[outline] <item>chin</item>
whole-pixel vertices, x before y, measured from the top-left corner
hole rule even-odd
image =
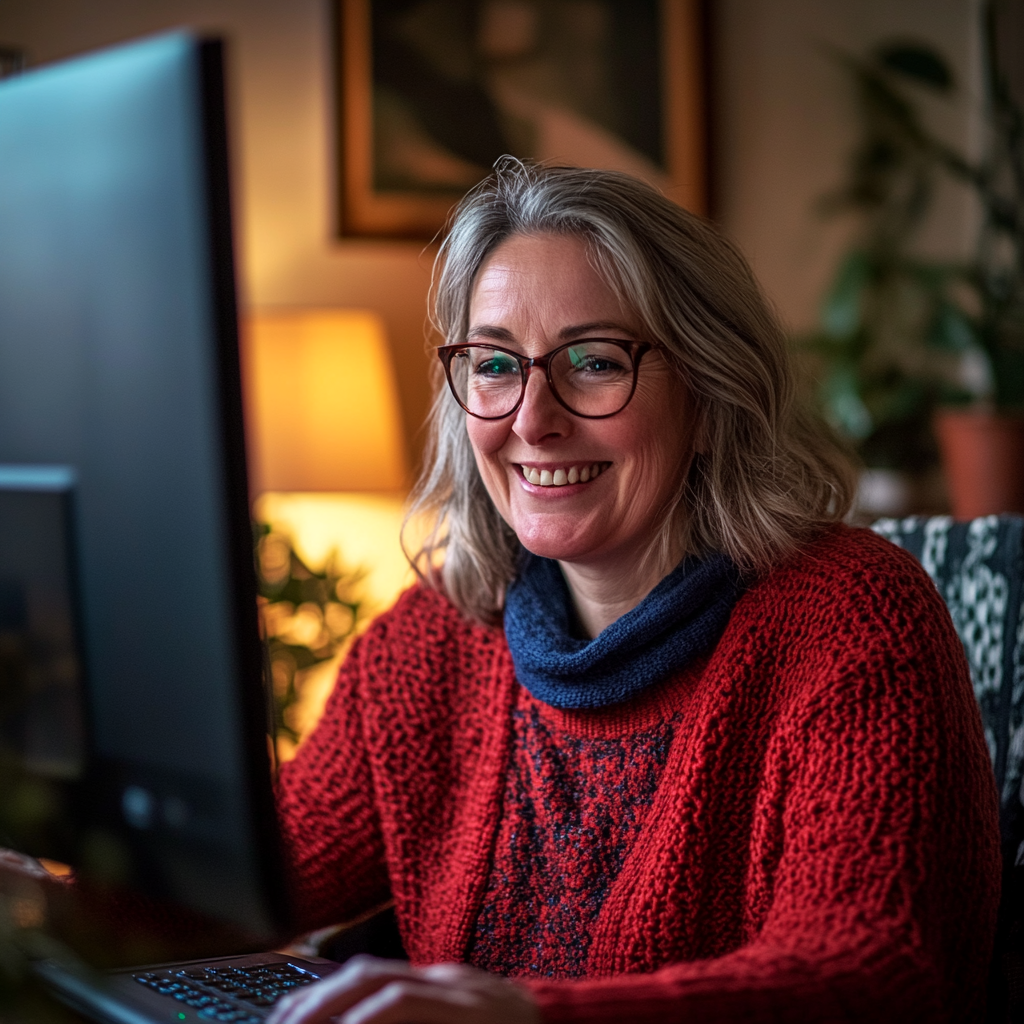
[[[585,559],[587,555],[594,553],[594,545],[589,543],[585,538],[580,536],[578,529],[554,530],[549,528],[521,529],[516,528],[516,534],[523,547],[534,555],[560,561],[574,561]]]

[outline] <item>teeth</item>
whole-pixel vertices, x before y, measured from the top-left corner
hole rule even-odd
[[[560,468],[553,471],[545,469],[539,470],[534,467],[522,466],[523,476],[529,483],[545,487],[552,486],[562,486],[579,482],[585,483],[597,477],[601,471],[601,466],[599,462],[581,467],[573,466],[567,470]]]

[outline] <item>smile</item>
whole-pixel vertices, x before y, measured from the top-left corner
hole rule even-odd
[[[558,487],[568,484],[585,483],[599,476],[603,469],[611,464],[592,463],[581,465],[574,465],[563,468],[557,468],[553,470],[547,468],[543,469],[525,465],[520,466],[523,476],[529,483],[543,487],[553,486]]]

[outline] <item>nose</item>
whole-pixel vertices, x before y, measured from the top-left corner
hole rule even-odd
[[[558,402],[552,392],[543,370],[535,366],[528,371],[526,386],[522,402],[513,420],[513,430],[526,444],[537,445],[548,439],[566,436],[571,429],[571,415]]]

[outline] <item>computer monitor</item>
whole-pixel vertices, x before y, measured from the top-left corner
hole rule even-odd
[[[279,934],[288,922],[274,810],[245,465],[220,44],[175,32],[36,70],[0,82],[0,786],[0,842],[234,921],[255,936]]]

